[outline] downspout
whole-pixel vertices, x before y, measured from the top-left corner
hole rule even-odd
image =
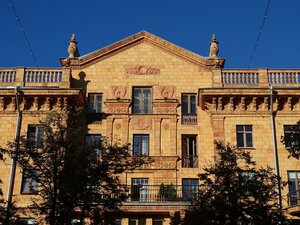
[[[15,88],[14,86],[16,103],[17,111],[17,121],[15,135],[15,148],[14,152],[12,156],[12,160],[10,174],[8,190],[7,196],[6,211],[6,221],[8,225],[8,223],[10,218],[10,212],[12,205],[12,199],[14,186],[17,163],[17,160],[19,148],[20,131],[21,129],[22,115],[20,109],[18,96],[19,94],[19,88],[17,85]]]
[[[277,146],[276,130],[275,123],[275,118],[273,108],[273,88],[274,87],[270,86],[270,112],[272,127],[272,133],[273,145],[274,157],[275,173],[277,180],[277,184],[278,202],[278,208],[282,209],[282,203],[281,186],[281,181],[279,167],[278,153]]]

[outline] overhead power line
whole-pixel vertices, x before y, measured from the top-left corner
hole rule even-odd
[[[9,0],[9,4],[15,16],[16,20],[18,23],[25,39],[25,40],[30,52],[30,54],[33,58],[36,67],[39,68],[39,65],[32,48],[28,37],[26,33],[23,25],[21,21],[20,17],[19,17],[14,4],[13,1],[14,0]]]
[[[267,6],[265,11],[263,19],[261,24],[260,29],[258,33],[256,41],[251,55],[250,62],[248,67],[248,71],[251,68],[254,57],[257,47],[258,47],[261,36],[261,35],[263,32],[264,25],[266,20],[269,9],[269,8],[271,1],[272,0],[268,0]]]

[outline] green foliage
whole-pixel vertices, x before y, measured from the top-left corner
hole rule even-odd
[[[257,169],[256,164],[253,160],[249,152],[229,145],[224,145],[216,141],[217,159],[212,166],[204,168],[204,174],[198,174],[201,182],[197,197],[192,201],[191,212],[186,221],[187,224],[229,224],[236,225],[240,224],[265,225],[285,224],[286,221],[282,211],[278,208],[277,201],[277,195],[276,188],[277,178],[270,167]]]
[[[85,144],[83,139],[84,135],[83,126],[84,120],[83,113],[76,111],[70,111],[65,114],[60,114],[52,112],[39,122],[44,128],[43,141],[39,147],[33,141],[27,140],[25,136],[20,139],[20,145],[18,157],[18,164],[27,171],[27,176],[39,182],[39,190],[37,196],[32,196],[32,203],[31,207],[36,214],[44,215],[50,225],[57,225],[70,224],[72,219],[79,216],[82,222],[86,217],[94,218],[95,224],[100,224],[106,212],[117,210],[125,195],[126,187],[121,185],[118,175],[122,173],[126,170],[132,170],[139,167],[151,160],[141,157],[137,158],[131,157],[128,150],[129,145],[113,146],[109,144],[104,140],[98,143],[90,144]],[[15,143],[11,141],[7,152],[13,156]]]
[[[163,201],[176,200],[177,196],[176,195],[176,190],[175,186],[171,183],[172,184],[166,184],[166,186],[163,182],[160,186],[158,194],[159,199]]]
[[[0,224],[2,224],[4,222],[5,218],[5,202],[3,198],[3,192],[1,187],[2,181],[0,178]],[[3,154],[1,148],[0,151],[0,160],[3,161]]]

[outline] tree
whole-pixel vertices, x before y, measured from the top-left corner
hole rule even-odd
[[[287,148],[286,148],[289,153],[289,157],[292,157],[298,160],[300,159],[300,121],[299,121],[294,125],[285,125],[285,129],[287,132],[284,137],[283,135],[281,138],[281,142],[286,145]]]
[[[81,122],[84,121],[83,114],[75,111],[69,111],[64,114],[59,114],[53,111],[40,121],[43,133],[42,141],[31,137],[21,137],[17,158],[19,164],[26,173],[26,178],[31,180],[31,191],[36,191],[36,183],[38,183],[38,191],[32,199],[32,207],[37,214],[43,215],[50,225],[57,225],[70,224],[74,218],[79,219],[82,225],[84,219],[88,217],[94,219],[94,224],[101,224],[107,212],[117,210],[119,205],[126,195],[126,187],[122,185],[118,175],[122,173],[126,170],[132,170],[140,167],[144,164],[150,162],[150,159],[143,157],[131,157],[129,151],[129,145],[113,146],[109,144],[104,140],[88,144],[84,144],[83,137],[83,131]],[[11,142],[6,150],[10,154],[15,154],[14,150],[15,142]]]
[[[2,224],[4,222],[5,218],[5,202],[3,198],[3,192],[1,186],[0,187],[0,224]],[[3,154],[1,150],[0,153],[0,160],[3,160]],[[0,185],[2,184],[2,180],[0,178]]]
[[[228,144],[226,145],[216,142],[217,159],[213,166],[204,168],[204,174],[198,174],[201,182],[198,193],[192,200],[191,212],[186,221],[189,224],[222,224],[234,225],[245,224],[258,225],[262,224],[267,225],[284,224],[286,220],[281,209],[278,208],[276,186],[277,181],[276,176],[269,167],[256,169],[256,164],[253,160],[248,151],[241,150]]]

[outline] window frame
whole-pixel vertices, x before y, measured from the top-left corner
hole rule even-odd
[[[152,92],[152,87],[147,86],[143,87],[136,86],[138,87],[132,87],[132,114],[151,114],[152,112],[152,101],[153,103],[152,97],[153,93]],[[149,90],[149,102],[147,106],[145,108],[145,104],[144,104],[146,97],[143,96],[138,104],[134,103],[138,100],[135,100],[135,90],[138,90],[136,89],[140,89],[143,95],[144,95],[143,90]],[[139,110],[137,111],[135,106],[137,105],[139,106]]]
[[[36,147],[42,147],[42,145],[44,134],[44,127],[40,124],[28,124],[27,131],[27,140],[34,142]],[[33,132],[31,132],[32,127],[33,128],[36,130]],[[42,131],[41,136],[39,132],[40,128]],[[34,133],[34,135],[33,136],[30,134]]]
[[[148,156],[150,155],[149,151],[150,153],[150,135],[148,134],[133,134],[133,147],[132,156],[138,157],[139,156]],[[146,137],[147,137],[147,152],[145,155],[143,152],[143,138]],[[135,151],[135,150],[136,143],[135,142],[136,138],[134,137],[138,137],[140,138],[139,143],[139,154],[136,154],[134,153],[138,151]]]
[[[20,225],[32,225],[30,224],[35,225],[37,224],[37,221],[33,218],[18,218],[17,221],[17,223],[15,224]],[[29,222],[30,222],[32,223],[27,223]],[[26,223],[24,223],[25,221]]]
[[[182,159],[182,168],[198,168],[198,145],[197,143],[198,135],[194,134],[182,134],[181,139],[182,149],[181,147],[182,155],[181,153]],[[189,148],[192,147],[192,149]]]
[[[148,192],[149,178],[131,178],[131,200],[134,201],[146,201],[148,198]],[[136,181],[138,180],[141,182],[133,182]]]
[[[288,202],[289,206],[295,206],[300,204],[300,171],[298,170],[289,170],[291,171],[287,171],[288,185]],[[292,181],[295,185],[295,190],[291,190],[291,183]],[[290,174],[293,174],[291,173],[295,173],[295,178],[290,178]]]
[[[86,133],[84,142],[87,146],[88,145],[95,147],[93,146],[97,147],[94,145],[100,145],[102,140],[102,135],[100,134],[87,134]],[[99,141],[95,140],[92,140],[88,141],[87,138],[90,137],[99,137]],[[100,155],[101,151],[100,153],[101,149],[95,148],[95,151],[97,155]],[[97,143],[98,142],[100,143]]]
[[[193,195],[197,195],[199,188],[199,179],[197,178],[182,178],[182,197],[184,201],[190,201],[193,197]],[[184,184],[184,181],[188,181],[189,184]],[[197,184],[194,184],[191,182],[196,181],[197,181]],[[185,189],[185,187],[188,187],[188,189]],[[198,189],[195,189],[196,188]]]
[[[241,124],[237,125],[236,126],[236,144],[238,148],[245,148],[252,149],[254,148],[253,139],[253,125],[247,124],[239,125]],[[248,146],[247,135],[247,134],[251,134],[251,146]],[[242,134],[242,138],[243,146],[239,146],[240,141],[239,140],[239,135],[237,134]],[[239,132],[238,127],[242,127],[243,129],[241,132],[240,130]],[[246,130],[246,126],[247,127],[251,128],[251,130],[250,131]]]
[[[287,124],[288,125],[283,125],[284,135],[284,141],[285,147],[286,149],[290,149],[292,147],[298,147],[299,149],[300,145],[300,125],[296,124],[291,125]],[[298,138],[295,139],[299,142],[294,146],[292,146],[291,135],[293,131],[294,130],[298,130],[299,132]],[[299,141],[298,139],[299,137]]]
[[[99,114],[103,113],[103,93],[88,93],[88,106],[87,104],[88,110],[87,108],[88,114]],[[99,113],[98,111],[97,113],[97,104],[98,104],[97,100],[97,96],[101,96],[100,109]],[[92,95],[94,95],[93,100],[93,102],[90,101]],[[91,109],[90,105],[92,102],[92,105],[93,103],[92,110]]]
[[[133,224],[131,225],[146,225],[146,218],[129,218],[128,223],[129,225]]]
[[[20,194],[25,195],[34,195],[38,194],[39,190],[39,184],[38,180],[34,179],[35,178],[28,177],[27,173],[28,173],[29,170],[25,169],[23,169],[22,174],[21,187]],[[37,173],[37,172],[38,171],[34,172]]]
[[[181,96],[181,113],[184,114],[197,114],[197,94],[195,93],[182,93]],[[183,108],[184,102],[184,96],[187,96],[188,98],[187,107],[187,111],[189,112],[184,112],[184,106]],[[192,112],[192,105],[193,107],[191,97],[195,97],[195,112]]]

